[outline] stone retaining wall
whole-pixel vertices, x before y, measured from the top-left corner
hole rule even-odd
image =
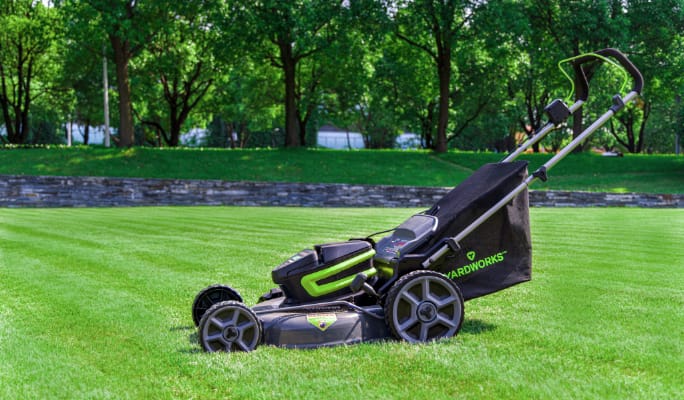
[[[124,206],[207,205],[261,206],[368,207],[428,207],[448,192],[450,188],[375,185],[238,182],[228,182],[216,180],[187,180],[91,177],[9,176],[0,174],[0,207],[99,207]],[[531,206],[558,207],[602,207],[607,206],[684,208],[684,194],[624,194],[556,191],[530,191],[530,202]]]

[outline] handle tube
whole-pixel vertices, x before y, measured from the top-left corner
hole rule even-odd
[[[546,172],[569,154],[586,139],[614,116],[616,110],[612,108],[607,111],[577,137],[567,145],[558,153],[516,187],[499,201],[452,238],[449,239],[457,245],[467,236],[484,223],[497,212],[504,207],[514,198],[538,179],[546,180]],[[423,268],[428,268],[439,260],[444,256],[454,250],[448,245],[444,245],[428,257],[422,264]],[[631,91],[620,100],[625,104],[635,99],[639,94],[635,91]]]
[[[500,162],[510,162],[514,160],[532,146],[536,143],[540,141],[551,132],[562,124],[555,124],[551,121],[548,121],[545,125],[540,128],[533,136],[529,138],[514,151]],[[580,100],[576,102],[568,108],[571,114],[582,107],[584,101]]]
[[[458,247],[462,240],[485,222],[493,215],[508,204],[515,197],[527,188],[537,179],[546,180],[546,173],[615,115],[620,108],[639,96],[643,88],[643,76],[625,55],[616,49],[608,48],[599,51],[578,57],[572,60],[574,69],[580,80],[580,85],[584,84],[586,89],[585,96],[588,92],[588,83],[582,65],[589,62],[598,60],[603,61],[602,57],[611,57],[618,61],[633,78],[634,86],[623,98],[621,94],[614,97],[615,105],[608,110],[546,163],[495,204],[456,235],[448,239],[449,243],[442,246],[421,263],[424,268],[429,268],[447,254],[455,250],[451,247]],[[516,151],[502,161],[511,161],[526,149],[549,133],[553,127],[554,123],[548,123]],[[580,108],[586,99],[580,98],[572,107],[572,111]]]

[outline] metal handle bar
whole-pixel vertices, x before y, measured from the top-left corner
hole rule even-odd
[[[643,78],[641,73],[625,55],[617,49],[611,48],[607,48],[591,53],[584,54],[560,62],[572,61],[573,67],[577,80],[577,100],[569,107],[565,108],[560,118],[555,118],[551,116],[550,120],[515,150],[500,162],[509,162],[514,160],[521,154],[533,145],[541,140],[549,133],[559,126],[572,114],[576,111],[580,109],[587,100],[588,96],[589,86],[585,71],[582,66],[587,63],[594,61],[614,63],[605,57],[611,57],[616,60],[633,79],[634,85],[631,91],[640,94],[643,87]]]
[[[562,150],[549,160],[536,171],[530,175],[520,184],[479,217],[472,222],[455,236],[446,239],[445,244],[427,258],[422,263],[423,268],[429,268],[446,254],[460,249],[460,242],[518,195],[531,185],[536,179],[547,180],[547,171],[552,168],[582,143],[586,139],[603,125],[628,103],[639,96],[643,88],[643,78],[639,70],[628,60],[626,56],[616,49],[607,48],[602,50],[573,59],[573,66],[578,69],[586,85],[586,76],[581,66],[585,63],[596,60],[605,61],[601,59],[608,56],[617,60],[633,78],[634,85],[631,91],[623,96],[619,94],[613,98],[613,106],[567,145]],[[534,140],[538,140],[552,130],[553,124],[549,123],[535,135]],[[502,162],[510,161],[521,152],[516,151]],[[579,99],[572,107],[580,108],[585,99]]]
[[[422,264],[423,268],[429,268],[446,254],[453,251],[460,249],[460,242],[467,236],[484,223],[497,212],[504,207],[518,195],[538,179],[546,181],[548,171],[577,147],[589,136],[602,126],[623,106],[627,103],[635,99],[639,94],[635,91],[631,91],[623,97],[616,96],[614,100],[619,107],[614,106],[612,107],[559,152],[536,171],[530,175],[520,184],[495,204],[456,235],[445,240],[445,244],[428,257]]]

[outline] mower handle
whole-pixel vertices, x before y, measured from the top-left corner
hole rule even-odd
[[[589,84],[584,70],[582,65],[592,61],[603,61],[603,57],[610,57],[616,60],[632,78],[634,82],[634,84],[631,90],[640,95],[643,88],[643,77],[641,73],[627,57],[623,53],[616,49],[612,48],[605,48],[605,49],[579,56],[572,60],[573,67],[577,80],[577,89],[578,100],[586,101],[588,97]]]

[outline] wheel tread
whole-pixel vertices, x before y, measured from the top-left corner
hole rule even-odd
[[[413,294],[404,292],[403,290],[405,286],[415,279],[419,279],[422,277],[437,277],[446,285],[451,286],[455,291],[458,297],[458,301],[460,304],[460,317],[455,327],[456,329],[452,336],[457,335],[461,327],[464,318],[463,299],[461,292],[457,285],[444,275],[438,272],[429,270],[419,270],[408,273],[397,280],[392,286],[388,292],[386,297],[384,306],[385,316],[385,321],[391,332],[394,337],[401,340],[407,340],[402,337],[401,331],[406,331],[420,322],[415,318],[410,318],[415,321],[410,324],[400,324],[399,321],[395,321],[393,310],[394,303],[402,298],[407,298],[411,299],[411,303],[416,303]],[[421,328],[420,341],[424,342],[432,339],[426,338],[428,327],[424,325]],[[428,286],[426,280],[421,290],[425,291]],[[444,317],[438,316],[442,320]],[[440,306],[441,308],[447,304]]]

